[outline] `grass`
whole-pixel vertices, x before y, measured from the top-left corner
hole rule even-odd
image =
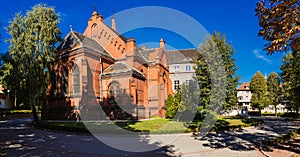
[[[19,110],[15,109],[17,110],[13,109],[1,109],[0,112],[0,114],[4,115],[7,114],[5,115],[18,114],[30,114],[33,112],[30,110]]]
[[[264,122],[261,120],[238,116],[227,116],[225,117],[218,117],[218,118],[215,124],[212,128],[212,131],[230,130],[234,130],[240,128],[252,126],[257,126],[262,124]],[[195,121],[190,125],[190,129],[194,131],[198,131],[199,126],[201,126],[202,122],[200,121]]]
[[[107,122],[71,122],[73,121],[67,122],[53,122],[43,121],[35,122],[33,125],[37,127],[46,129],[62,131],[73,132],[86,133],[90,133],[86,126],[94,132],[99,133],[108,133],[108,134],[117,132],[122,133],[124,129],[130,131],[140,133],[164,134],[179,133],[185,133],[194,131],[198,131],[199,125],[200,127],[203,121],[195,121],[188,126],[181,122],[173,121],[169,119],[165,119],[157,117],[153,117],[153,118],[149,120],[137,121],[129,121]],[[213,129],[214,131],[225,130],[229,130],[243,127],[261,125],[262,121],[254,119],[250,119],[243,117],[219,117]]]

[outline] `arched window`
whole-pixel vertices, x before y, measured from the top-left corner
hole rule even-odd
[[[118,96],[121,94],[121,86],[119,82],[115,81],[114,81],[112,82],[111,82],[108,88],[109,90],[109,96],[110,100],[115,100],[117,97]]]
[[[62,89],[62,94],[67,95],[68,93],[68,89],[69,85],[68,87],[68,81],[69,73],[68,68],[64,68],[62,71],[62,87],[61,85]]]
[[[73,95],[79,95],[80,93],[80,74],[79,67],[76,65],[74,65],[72,71],[72,81]]]

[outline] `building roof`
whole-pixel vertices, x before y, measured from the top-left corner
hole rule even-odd
[[[250,83],[248,82],[243,82],[242,85],[236,90],[241,90],[250,91]]]
[[[128,39],[123,35],[119,33],[115,30],[113,29],[109,26],[104,23],[103,23],[106,27],[107,25],[107,28],[114,32],[118,37],[126,43]]]
[[[195,58],[196,59],[198,55],[197,54],[197,50],[195,49],[187,49],[183,50],[172,50],[166,51],[167,59],[169,65],[171,64],[188,63],[193,62]]]
[[[65,38],[63,42],[59,45],[58,50],[61,51],[68,49],[71,49],[75,47],[76,46],[81,45],[78,47],[82,47],[87,48],[91,50],[95,51],[98,53],[108,57],[113,58],[99,43],[94,40],[79,33],[71,30]]]
[[[103,75],[115,75],[124,73],[131,72],[136,75],[142,78],[146,79],[143,73],[142,73],[136,69],[129,65],[123,62],[119,61],[111,65],[103,71]]]
[[[156,61],[154,60],[159,57],[162,52],[162,51],[157,50],[159,49],[146,49],[148,50],[143,50],[141,53],[146,59],[148,62]]]

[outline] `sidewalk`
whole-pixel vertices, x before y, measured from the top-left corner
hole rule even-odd
[[[272,146],[270,151],[265,151],[264,153],[269,156],[272,157],[300,157],[300,136],[298,136],[282,144],[278,144],[274,146]]]

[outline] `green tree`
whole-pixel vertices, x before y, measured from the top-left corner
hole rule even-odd
[[[259,31],[258,35],[268,42],[264,46],[264,50],[266,50],[268,54],[272,54],[277,51],[284,52],[288,51],[290,47],[295,50],[299,50],[299,42],[300,20],[299,16],[300,10],[300,4],[298,0],[262,0],[257,3],[255,11],[257,16],[259,20],[259,24],[261,28]]]
[[[21,13],[16,14],[8,27],[8,32],[11,36],[10,42],[9,53],[11,56],[11,61],[5,65],[5,79],[8,87],[18,95],[25,102],[30,104],[33,112],[34,120],[37,121],[38,119],[36,111],[36,107],[42,103],[41,99],[45,100],[47,86],[49,75],[47,69],[50,69],[51,63],[53,61],[56,54],[56,49],[55,45],[61,40],[61,33],[58,27],[59,19],[59,14],[55,13],[55,8],[40,4],[33,7],[32,10],[27,11],[25,16],[22,16]]]
[[[166,102],[166,117],[169,118],[173,118],[176,113],[176,112],[178,108],[175,107],[175,104],[173,96],[170,94],[169,94],[167,99]]]
[[[214,98],[212,98],[212,77],[220,81],[225,80],[225,84],[221,84],[226,86],[226,93],[223,91],[216,91],[219,92],[216,96],[225,94],[225,101],[222,105],[227,109],[229,109],[237,104],[236,89],[237,84],[238,86],[238,81],[240,77],[236,75],[237,67],[235,63],[235,59],[233,57],[234,53],[233,47],[226,40],[226,36],[223,34],[218,33],[220,32],[216,32],[207,38],[204,43],[200,45],[198,56],[198,58],[196,61],[196,67],[195,67],[197,79],[200,85],[200,102],[204,107],[205,110]],[[225,74],[227,76],[213,76],[218,75],[218,71],[221,71],[220,68],[224,68]],[[216,54],[220,54],[222,61],[218,61]],[[210,68],[209,65],[213,67],[214,68]],[[208,56],[204,58],[204,55]],[[223,65],[219,64],[223,63]]]
[[[250,85],[251,92],[252,94],[251,101],[252,107],[259,109],[260,113],[262,109],[269,105],[268,98],[267,93],[268,95],[268,92],[266,80],[263,75],[259,72],[257,72],[253,77],[251,80]]]
[[[277,116],[277,105],[278,105],[280,101],[279,99],[281,95],[280,86],[280,80],[278,74],[274,72],[273,72],[268,76],[267,80],[268,96],[269,102],[274,106],[275,110],[275,116]]]
[[[193,80],[190,80],[188,84],[183,83],[181,86],[180,92],[178,92],[179,96],[180,96],[180,100],[177,112],[175,118],[176,116],[177,121],[180,121],[189,122],[193,120],[195,115],[197,111],[197,107],[199,103],[199,95],[197,82]]]
[[[283,99],[286,104],[287,102],[287,106],[294,110],[298,113],[299,112],[300,102],[300,54],[296,52],[292,52],[284,56],[282,60],[283,64],[280,66],[281,72],[282,70],[281,76],[283,83],[283,94],[284,98]]]
[[[168,97],[166,101],[166,114],[167,118],[174,118],[174,117],[176,114],[181,104],[181,89],[177,89],[174,94],[174,98],[171,94],[169,95],[168,96]]]

